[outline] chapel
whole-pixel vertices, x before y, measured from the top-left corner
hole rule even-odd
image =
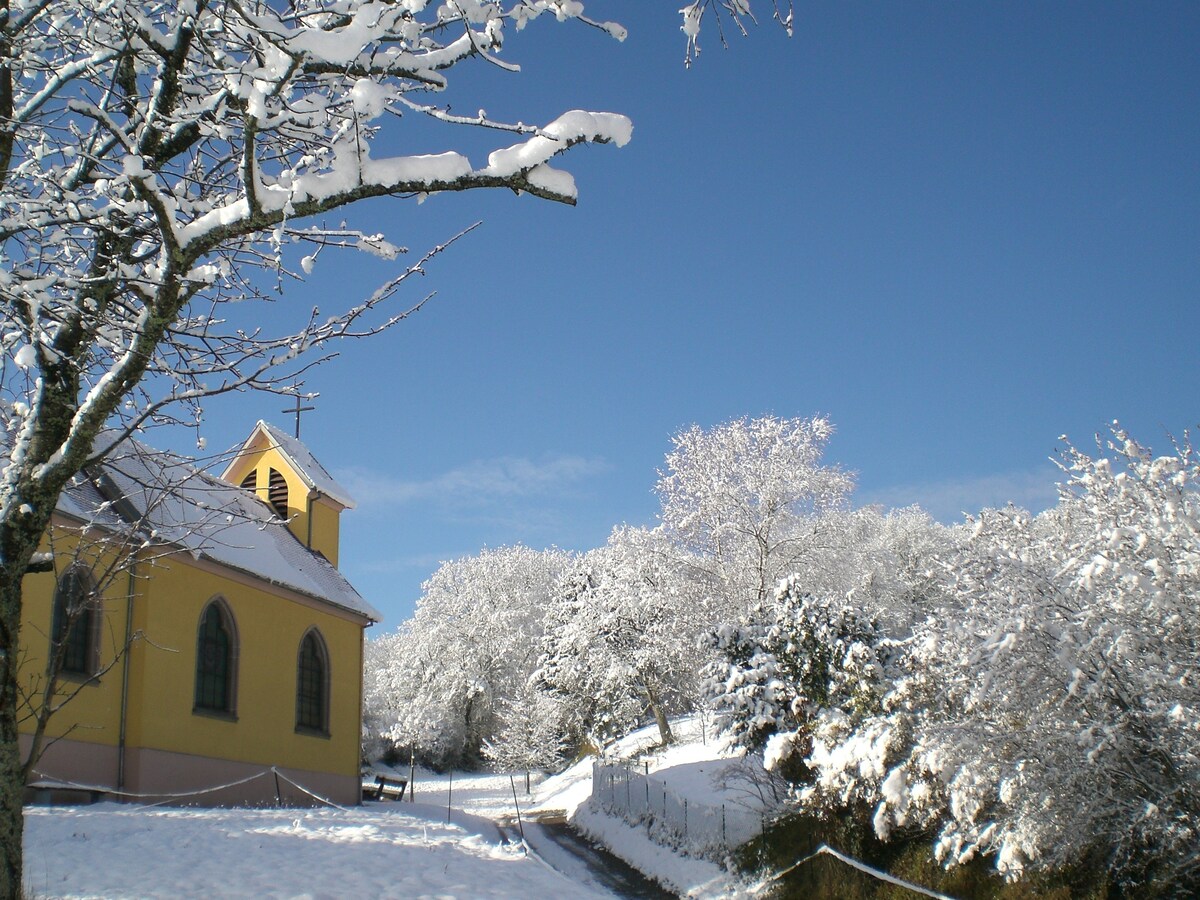
[[[53,571],[26,575],[21,632],[22,759],[34,748],[38,712],[53,704],[26,791],[34,800],[94,797],[198,805],[348,803],[359,802],[364,630],[381,618],[338,570],[340,514],[355,503],[299,439],[261,420],[218,477],[173,454],[157,451],[134,439],[121,440],[103,462],[79,473],[61,497],[43,550],[53,558]],[[46,691],[51,669],[59,671],[53,691]]]

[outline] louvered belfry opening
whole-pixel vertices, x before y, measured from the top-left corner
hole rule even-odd
[[[284,475],[272,467],[269,474],[268,497],[270,503],[281,517],[286,519],[288,515],[288,487]]]
[[[245,490],[252,492],[257,490],[257,469],[252,469],[244,478],[241,483],[240,487]]]

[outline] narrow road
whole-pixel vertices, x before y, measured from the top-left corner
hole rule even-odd
[[[523,824],[526,843],[532,851],[549,866],[571,879],[584,882],[612,892],[615,896],[635,900],[677,900],[676,896],[604,848],[593,844],[573,830],[561,815],[545,815],[534,821],[525,820]],[[499,823],[504,834],[509,840],[520,841],[520,834],[515,821],[506,820]]]

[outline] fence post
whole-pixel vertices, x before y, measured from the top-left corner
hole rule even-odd
[[[516,812],[520,835],[523,843],[525,841],[525,837],[523,829],[523,825],[515,787],[515,781],[512,775],[510,773],[510,784],[512,788],[512,792],[514,801],[514,808]]]
[[[729,849],[727,840],[726,821],[726,808],[724,802],[721,807],[722,845],[723,849],[727,850]]]
[[[688,835],[688,802],[686,796],[683,800],[684,826],[683,836],[686,841]]]

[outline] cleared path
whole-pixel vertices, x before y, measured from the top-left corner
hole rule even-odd
[[[618,897],[639,900],[676,900],[676,896],[604,848],[593,844],[573,830],[561,815],[543,815],[536,820],[523,822],[525,839],[531,851],[550,867],[571,879],[611,893]],[[509,840],[520,841],[517,823],[511,820],[504,820],[499,825]]]

